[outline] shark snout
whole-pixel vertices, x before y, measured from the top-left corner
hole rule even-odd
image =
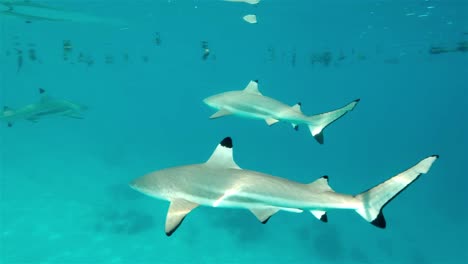
[[[212,102],[212,98],[211,100],[212,97],[208,97],[204,99],[203,98],[203,102],[208,105],[211,106]]]

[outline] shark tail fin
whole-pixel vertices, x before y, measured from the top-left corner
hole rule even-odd
[[[308,126],[312,135],[320,144],[324,144],[324,139],[323,132],[324,128],[343,116],[348,112],[353,110],[354,108],[361,99],[357,99],[352,102],[341,108],[328,112],[316,115],[310,116],[307,119]]]
[[[362,207],[355,211],[367,221],[380,228],[386,228],[386,222],[382,212],[382,209],[392,200],[412,183],[422,174],[427,173],[436,159],[438,159],[438,155],[433,155],[422,160],[418,163],[405,171],[370,189],[356,196],[354,196],[362,202]]]

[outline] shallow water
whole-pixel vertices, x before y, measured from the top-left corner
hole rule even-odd
[[[60,21],[47,20],[48,10],[27,9],[43,18],[0,14],[0,105],[15,109],[39,100],[38,88],[46,89],[48,95],[73,101],[87,107],[82,120],[58,116],[32,122],[21,120],[8,127],[4,121],[0,128],[0,263],[463,263],[468,261],[467,157],[468,113],[468,56],[462,46],[468,39],[468,20],[463,11],[468,9],[467,1],[361,1],[353,4],[343,1],[265,0],[256,5],[218,1],[70,1],[37,1],[59,9],[52,14],[64,18]],[[130,181],[152,171],[172,166],[202,162],[208,159],[218,142],[227,135],[234,139],[234,157],[239,166],[306,183],[325,175],[330,176],[330,185],[338,192],[357,194],[408,168],[426,156],[439,153],[440,157],[431,170],[383,209],[388,225],[383,231],[367,223],[352,211],[329,211],[329,223],[321,223],[308,213],[299,214],[280,212],[263,226],[246,210],[201,207],[193,211],[171,238],[163,233],[168,203],[145,196],[127,187]],[[318,145],[304,125],[295,132],[288,123],[280,123],[268,128],[264,121],[230,116],[212,120],[207,118],[215,112],[201,102],[204,98],[220,92],[243,89],[249,81],[259,79],[259,91],[292,106],[300,101],[304,113],[310,115],[336,109],[357,98],[362,100],[354,110],[325,129],[325,145]],[[247,14],[256,14],[258,24],[250,24],[242,19]]]

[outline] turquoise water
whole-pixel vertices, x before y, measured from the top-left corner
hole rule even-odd
[[[17,121],[9,128],[4,121],[0,127],[0,263],[466,263],[468,259],[467,155],[468,143],[468,54],[459,46],[468,40],[468,2],[460,0],[440,1],[345,1],[265,0],[256,5],[203,0],[197,1],[86,1],[36,1],[62,10],[58,12],[34,10],[39,16],[63,16],[66,21],[53,21],[0,14],[0,105],[16,108],[39,101],[38,87],[45,89],[50,96],[70,100],[89,107],[82,120],[63,117],[44,118],[37,122]],[[247,210],[200,207],[190,213],[175,234],[168,238],[163,232],[168,203],[145,196],[127,187],[130,181],[152,171],[178,165],[205,162],[220,140],[227,136],[234,138],[234,159],[243,168],[259,171],[306,183],[325,175],[330,176],[330,185],[338,192],[357,194],[387,179],[432,154],[441,155],[431,170],[385,207],[386,229],[375,228],[352,211],[338,210],[328,212],[329,223],[322,223],[308,213],[279,212],[264,226]],[[303,125],[295,132],[288,123],[279,123],[269,128],[263,121],[231,116],[213,120],[207,118],[215,112],[201,101],[208,96],[225,91],[242,89],[253,79],[258,79],[261,93],[291,105],[301,101],[303,112],[310,115],[335,109],[357,98],[362,100],[354,110],[325,130],[325,145],[318,144]],[[246,14],[257,14],[258,24],[249,24],[241,19]],[[211,50],[205,58],[203,43]]]

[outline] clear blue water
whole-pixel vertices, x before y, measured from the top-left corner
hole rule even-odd
[[[257,6],[219,1],[86,1],[39,1],[44,4],[95,16],[124,21],[124,25],[106,21],[87,23],[80,21],[46,21],[0,15],[0,105],[15,108],[37,101],[39,87],[58,98],[65,98],[90,107],[82,120],[59,117],[42,119],[38,122],[18,121],[10,128],[3,122],[0,127],[0,263],[466,263],[468,259],[467,155],[468,115],[468,54],[464,52],[430,53],[431,47],[455,48],[461,41],[468,41],[468,2],[461,0],[439,1],[346,1],[264,0]],[[130,181],[151,171],[173,166],[205,161],[221,139],[227,136],[234,138],[234,158],[241,167],[281,176],[298,182],[310,182],[323,175],[329,175],[332,188],[339,192],[357,194],[409,167],[428,155],[439,154],[440,158],[430,171],[384,208],[388,226],[383,230],[368,224],[352,211],[331,211],[326,225],[309,214],[279,213],[263,226],[247,210],[196,208],[172,237],[165,237],[164,224],[168,204],[136,192],[127,186]],[[297,133],[285,122],[269,127],[262,121],[231,117],[209,120],[213,110],[202,103],[202,99],[219,92],[243,89],[251,79],[259,79],[261,93],[291,105],[301,100],[304,113],[313,114],[335,109],[358,97],[362,100],[355,110],[326,129],[324,145],[318,145],[304,126]],[[245,14],[257,14],[259,24],[249,24],[241,19]],[[311,61],[327,52],[331,55],[330,63]],[[210,55],[203,61],[202,41],[209,43]],[[64,61],[63,43],[70,40],[72,48]],[[85,61],[93,60],[93,65],[78,61],[81,52]]]

